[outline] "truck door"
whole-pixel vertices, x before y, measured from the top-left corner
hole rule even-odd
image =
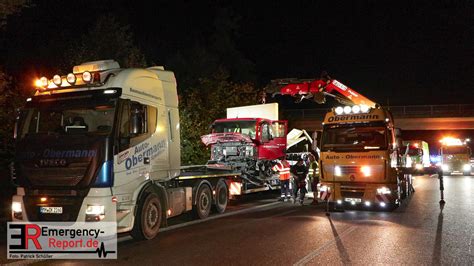
[[[259,159],[273,160],[281,157],[285,156],[286,152],[286,147],[287,141],[286,137],[287,133],[287,121],[273,121],[269,123],[265,121],[260,126],[261,145],[259,145]]]

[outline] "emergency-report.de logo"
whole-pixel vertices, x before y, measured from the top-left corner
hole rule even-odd
[[[116,222],[78,222],[74,223],[56,222],[9,222],[7,236],[7,257],[10,259],[117,259],[117,243]]]

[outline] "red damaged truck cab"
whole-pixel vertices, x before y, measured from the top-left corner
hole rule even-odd
[[[264,181],[270,179],[274,176],[271,169],[277,159],[285,156],[286,152],[287,138],[287,121],[262,118],[227,118],[225,119],[216,119],[212,125],[212,133],[201,137],[202,141],[206,146],[210,147],[211,153],[209,164],[215,164],[241,170],[244,175],[254,180]]]

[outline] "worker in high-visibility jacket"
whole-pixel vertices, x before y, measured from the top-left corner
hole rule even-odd
[[[320,175],[319,170],[319,166],[315,157],[312,153],[308,156],[309,162],[309,177],[313,194],[313,200],[311,204],[313,205],[317,205],[318,203],[318,195],[317,187],[319,183],[319,179]]]
[[[283,158],[282,160],[278,159],[276,165],[271,169],[274,171],[278,173],[279,175],[280,184],[281,188],[281,197],[280,197],[279,201],[287,201],[291,199],[291,195],[289,185],[291,173],[290,175],[290,167],[291,167],[287,160]]]

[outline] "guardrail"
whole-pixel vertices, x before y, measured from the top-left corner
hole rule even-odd
[[[396,106],[384,106],[391,111],[395,118],[419,118],[442,117],[474,117],[474,104],[451,104],[447,105],[418,105]],[[326,108],[316,108],[312,109],[296,109],[286,110],[281,113],[287,119],[323,119],[325,114],[329,110]]]

